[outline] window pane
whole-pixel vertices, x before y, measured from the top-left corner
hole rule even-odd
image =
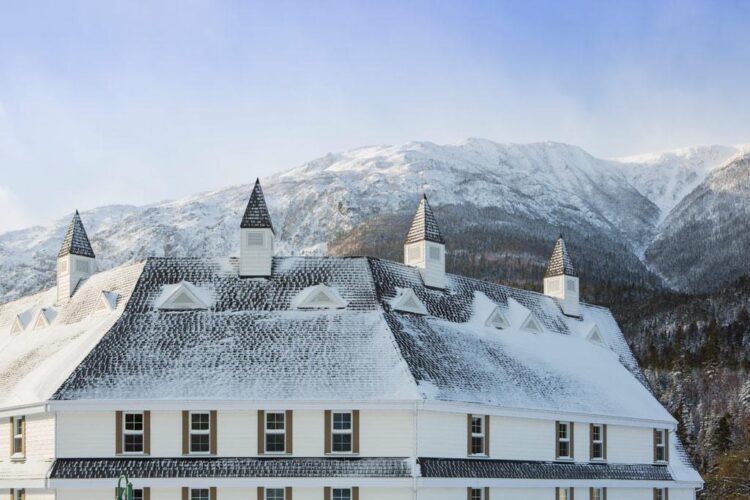
[[[559,445],[559,449],[560,457],[568,457],[569,455],[569,443],[567,442],[560,442]]]
[[[143,452],[143,434],[124,434],[124,452]]]
[[[284,430],[285,413],[266,413],[266,430]]]
[[[125,413],[125,430],[135,431],[139,431],[143,430],[143,415],[141,414]]]
[[[601,427],[597,425],[594,425],[592,429],[592,440],[597,441],[601,440]]]
[[[472,454],[483,454],[484,452],[484,438],[482,437],[472,437],[471,444],[472,442],[471,451],[472,449]]]
[[[284,500],[284,489],[282,488],[275,488],[271,489],[267,489],[265,490],[266,494],[266,500]]]
[[[664,461],[665,459],[665,451],[663,445],[657,447],[656,452],[656,460],[660,461]]]
[[[285,452],[285,434],[266,434],[266,452]]]
[[[480,434],[483,433],[483,418],[481,417],[472,417],[472,433],[476,434]]]
[[[332,491],[332,500],[351,500],[351,489],[345,489],[333,488]]]
[[[143,500],[143,490],[141,489],[133,489],[133,500]]]
[[[209,442],[209,434],[191,434],[190,439],[190,451],[193,452],[204,453],[210,451]]]
[[[471,493],[471,500],[482,500],[482,489],[474,488],[472,488]]]
[[[568,427],[567,423],[560,423],[558,427],[558,437],[561,439],[567,439],[568,433]]]
[[[13,441],[14,448],[13,452],[16,453],[20,453],[23,451],[22,448],[22,444],[23,440],[19,437],[15,437]]]
[[[593,443],[593,458],[603,458],[603,447],[602,443]]]
[[[558,500],[567,500],[569,499],[568,488],[560,488],[559,491]]]
[[[352,445],[351,447],[352,439],[351,434],[333,434],[332,438],[333,438],[332,448],[334,452],[352,452]]]
[[[347,430],[351,429],[351,413],[333,413],[333,430]]]
[[[207,489],[191,489],[191,500],[209,500],[209,490]]]
[[[656,434],[656,439],[657,445],[660,445],[664,443],[663,431],[659,430]]]
[[[16,418],[14,421],[15,431],[15,435],[22,435],[23,431],[23,419],[21,418]]]
[[[191,429],[199,431],[201,430],[205,431],[209,430],[209,413],[191,413]]]

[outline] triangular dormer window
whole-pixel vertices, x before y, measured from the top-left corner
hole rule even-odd
[[[36,318],[34,322],[33,329],[40,329],[48,327],[54,319],[56,315],[56,311],[52,308],[42,308],[37,314]]]
[[[210,293],[186,281],[183,281],[177,284],[165,286],[158,301],[158,308],[162,310],[175,310],[179,311],[200,310],[205,310],[209,308],[210,304]]]
[[[19,333],[24,330],[25,326],[21,320],[21,319],[19,315],[17,315],[11,327],[10,333],[13,334]]]
[[[399,295],[391,302],[394,310],[403,312],[407,312],[422,315],[427,315],[428,313],[426,308],[416,295],[412,289],[403,289]]]
[[[509,328],[510,324],[505,317],[501,311],[499,307],[496,306],[486,320],[485,325],[489,327],[493,327],[498,329],[502,329]]]
[[[587,340],[592,343],[598,345],[602,347],[608,347],[602,335],[600,330],[596,324],[590,330],[586,337]]]
[[[339,295],[335,290],[323,284],[319,284],[314,286],[306,288],[295,297],[292,304],[298,309],[341,309],[346,308],[347,304]]]
[[[95,311],[112,311],[116,309],[119,296],[118,294],[104,290],[100,293],[100,299],[98,304]]]
[[[532,333],[542,333],[542,329],[538,321],[534,317],[533,315],[529,314],[529,315],[522,325],[521,328]]]

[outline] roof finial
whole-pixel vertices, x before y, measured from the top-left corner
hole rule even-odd
[[[414,217],[405,242],[407,244],[425,240],[445,244],[445,241],[440,230],[433,212],[428,202],[426,195],[424,192]]]

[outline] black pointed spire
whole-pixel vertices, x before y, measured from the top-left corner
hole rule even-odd
[[[557,240],[547,269],[544,276],[546,278],[564,275],[573,277],[577,277],[576,271],[567,249],[565,242],[561,233]]]
[[[410,228],[406,238],[406,244],[414,243],[425,240],[442,244],[446,243],[439,228],[432,210],[428,202],[426,195],[423,196],[418,207]]]
[[[67,229],[62,245],[58,254],[58,258],[70,254],[93,258],[96,258],[79,214],[77,209]]]
[[[241,223],[241,228],[252,228],[256,229],[263,228],[267,228],[273,230],[271,219],[259,180],[257,178],[254,187]]]

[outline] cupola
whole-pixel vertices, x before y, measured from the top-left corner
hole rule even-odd
[[[404,263],[419,269],[424,285],[431,288],[444,289],[446,285],[445,266],[445,242],[428,201],[426,195],[423,195],[418,207],[405,241],[404,248]]]
[[[565,315],[575,317],[580,317],[579,294],[579,279],[570,257],[563,237],[560,235],[555,244],[549,264],[544,276],[544,294],[556,299]]]
[[[96,272],[96,266],[95,255],[77,209],[68,227],[61,247],[57,257],[57,303],[66,302],[74,293],[79,284]]]
[[[240,256],[239,273],[240,277],[269,277],[271,273],[274,241],[274,233],[270,216],[259,180],[257,178],[243,217],[240,228]]]

